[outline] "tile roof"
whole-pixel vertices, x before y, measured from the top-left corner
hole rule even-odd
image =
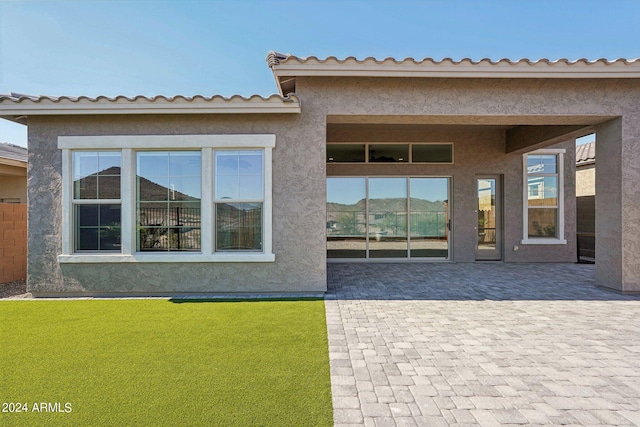
[[[595,163],[596,160],[595,141],[593,141],[588,143],[579,145],[576,146],[576,165],[580,166],[581,165],[585,165]]]
[[[41,95],[37,96],[15,93],[0,95],[0,117],[23,123],[26,115],[84,114],[224,114],[247,113],[300,113],[300,101],[294,94],[283,96],[276,94],[266,97],[255,95],[245,97],[238,95],[227,97],[216,95],[209,97],[198,95],[190,97],[180,95],[169,97],[160,95],[152,97],[142,96],[127,97],[122,95],[113,97],[102,96],[94,97],[49,96]]]
[[[12,144],[3,142],[0,145],[0,158],[10,159],[22,162],[27,162],[28,152],[27,148]]]
[[[304,57],[300,57],[290,54],[285,54],[274,52],[269,52],[267,56],[267,62],[270,67],[286,64],[288,62],[296,62],[302,64],[320,63],[325,64],[331,63],[344,65],[345,64],[367,64],[371,63],[380,64],[410,64],[419,65],[423,64],[436,65],[452,64],[455,65],[479,65],[483,64],[490,65],[498,65],[502,64],[515,65],[520,65],[524,64],[529,65],[545,64],[550,66],[563,64],[569,66],[578,64],[591,65],[621,65],[640,64],[640,58],[627,59],[623,58],[613,59],[613,60],[602,58],[591,60],[584,58],[573,60],[562,58],[554,60],[544,58],[533,60],[526,58],[515,60],[504,58],[497,60],[493,60],[489,58],[485,58],[478,60],[467,58],[456,60],[447,57],[440,60],[430,58],[416,59],[409,57],[402,59],[398,59],[391,57],[380,59],[373,57],[368,57],[361,59],[351,56],[342,59],[332,56],[321,58],[314,56]]]
[[[275,94],[265,97],[256,94],[246,97],[239,95],[234,95],[230,97],[224,97],[220,95],[216,95],[209,97],[201,95],[196,95],[191,97],[180,95],[169,97],[161,95],[150,97],[139,95],[131,97],[120,95],[114,97],[102,96],[95,97],[81,96],[77,97],[65,96],[52,96],[40,95],[36,96],[12,92],[9,94],[0,94],[0,103],[12,102],[15,103],[54,103],[59,104],[82,103],[86,104],[107,103],[145,103],[149,104],[156,103],[233,103],[290,102],[298,100],[293,96],[287,96],[285,97]]]
[[[321,58],[314,56],[302,57],[274,52],[270,52],[267,56],[266,60],[273,73],[281,94],[295,92],[295,79],[299,76],[338,76],[361,77],[408,77],[431,78],[588,78],[640,78],[640,59],[617,59],[613,60],[601,59],[592,60],[582,59],[573,60],[563,59],[554,60],[544,59],[535,60],[525,59],[516,60],[502,59],[496,61],[489,59],[474,60],[467,58],[456,60],[449,58],[438,60],[432,58],[416,59],[412,58],[398,59],[392,58],[378,59],[371,57],[361,59],[351,56],[342,59],[332,56]]]

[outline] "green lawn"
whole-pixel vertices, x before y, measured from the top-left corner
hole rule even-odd
[[[329,426],[333,424],[328,353],[324,305],[322,300],[278,301],[210,302],[152,300],[77,300],[73,301],[0,301],[0,402],[27,403],[28,413],[0,413],[0,425],[100,425],[137,426],[220,425]],[[40,402],[51,403],[44,409],[64,411],[66,402],[70,404],[71,412],[33,412],[34,403],[40,409]]]

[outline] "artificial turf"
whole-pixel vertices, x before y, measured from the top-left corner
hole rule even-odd
[[[333,425],[329,365],[324,305],[322,300],[279,301],[211,302],[154,300],[76,300],[72,301],[0,301],[0,402],[25,403],[29,412],[0,412],[0,425],[134,425],[138,426],[219,425],[328,426]],[[41,409],[44,402],[46,411],[36,412],[33,408]]]

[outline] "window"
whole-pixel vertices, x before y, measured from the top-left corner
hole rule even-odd
[[[137,251],[199,251],[201,247],[200,233],[201,229],[201,153],[197,151],[151,152],[137,152],[136,204],[137,212]]]
[[[363,144],[341,143],[328,143],[326,152],[327,154],[327,163],[433,163],[435,164],[440,163],[449,164],[453,163],[453,143],[412,143],[408,144],[396,143],[373,143]]]
[[[63,233],[61,262],[271,262],[275,260],[272,250],[272,214],[271,163],[275,135],[192,135],[164,136],[103,136],[91,137],[71,136],[59,137],[58,147],[63,151]]]
[[[121,157],[119,152],[78,151],[73,153],[73,222],[74,250],[78,252],[86,252],[119,251],[121,238],[121,214],[120,185]]]
[[[262,242],[263,174],[263,152],[255,150],[231,151],[220,150],[215,152],[215,199],[216,251],[245,250],[262,251]]]
[[[564,150],[540,150],[524,155],[524,201],[523,244],[567,244],[564,239],[563,172],[563,156]]]

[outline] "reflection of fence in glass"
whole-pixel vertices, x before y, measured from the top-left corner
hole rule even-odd
[[[262,250],[262,203],[218,203],[216,206],[216,250],[253,250],[257,251]]]
[[[407,211],[370,212],[367,222],[365,212],[359,211],[327,211],[327,236],[332,237],[352,237],[365,236],[367,224],[369,224],[369,233],[383,233],[389,236],[406,236],[407,224]],[[446,236],[446,232],[448,216],[446,211],[414,211],[409,214],[409,227],[411,236],[432,237],[441,237]]]
[[[140,208],[138,210],[139,218],[139,239],[141,251],[160,251],[164,250],[193,251],[200,250],[201,208],[174,207],[166,208]]]

